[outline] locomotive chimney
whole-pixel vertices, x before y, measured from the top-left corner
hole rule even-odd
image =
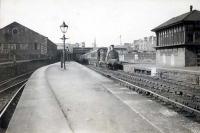
[[[191,4],[190,7],[190,13],[193,9],[193,6]]]

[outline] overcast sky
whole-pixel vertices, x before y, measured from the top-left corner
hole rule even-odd
[[[62,23],[64,21],[69,25],[69,29],[67,35],[70,39],[66,41],[73,43],[76,42],[86,42],[86,46],[90,46],[96,36],[97,46],[107,46],[111,44],[119,44],[120,41],[119,36],[122,35],[122,42],[133,42],[133,40],[145,37],[145,36],[156,35],[150,30],[167,20],[171,18],[189,11],[189,6],[193,5],[194,9],[200,10],[200,0],[0,0],[1,3],[0,8],[0,28],[5,26],[14,21],[18,22],[50,38],[53,42],[58,43],[63,42],[58,38],[62,38],[62,34],[59,27]]]

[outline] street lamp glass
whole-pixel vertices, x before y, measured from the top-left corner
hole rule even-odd
[[[66,33],[68,28],[68,24],[67,26],[65,23],[64,21],[63,23],[60,27],[62,33]]]

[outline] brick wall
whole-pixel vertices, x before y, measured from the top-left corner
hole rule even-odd
[[[197,49],[193,48],[189,47],[191,48],[186,48],[185,51],[186,57],[185,55],[186,66],[195,66],[197,64],[196,60],[197,56],[195,50]]]
[[[185,48],[175,48],[171,49],[158,49],[156,52],[156,64],[160,66],[165,66],[180,67],[184,67],[185,65]]]

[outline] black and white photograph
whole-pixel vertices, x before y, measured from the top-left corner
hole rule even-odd
[[[0,0],[0,133],[200,133],[200,0]]]

